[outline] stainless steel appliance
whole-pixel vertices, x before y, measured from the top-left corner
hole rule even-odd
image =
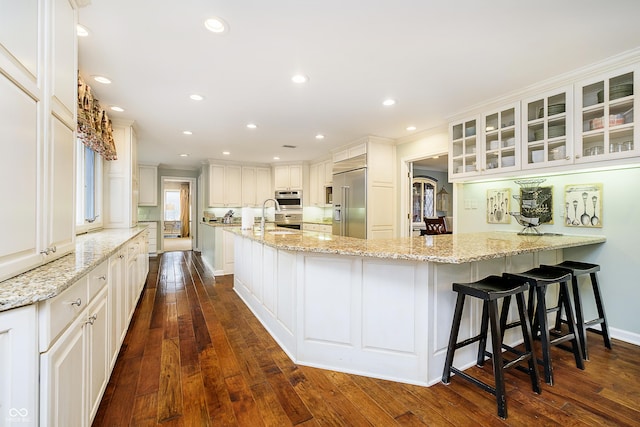
[[[297,212],[283,212],[275,214],[275,225],[279,227],[283,227],[293,229],[302,230],[302,211]]]
[[[303,207],[302,198],[302,190],[292,190],[290,191],[275,191],[275,198],[278,202],[281,210],[286,211],[297,210],[301,211]]]
[[[366,183],[367,173],[366,154],[364,154],[353,158],[334,163],[333,168],[333,234],[343,236],[362,238],[366,239]]]

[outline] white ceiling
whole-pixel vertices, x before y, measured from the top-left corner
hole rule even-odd
[[[318,159],[329,155],[329,150],[370,134],[395,139],[446,125],[446,118],[471,106],[640,46],[640,0],[547,0],[527,1],[501,0],[222,0],[93,0],[79,11],[79,22],[88,28],[91,36],[79,39],[79,70],[104,106],[120,105],[125,112],[110,112],[111,118],[135,121],[140,161],[187,169],[195,168],[208,159],[222,159],[245,162],[274,163],[273,156],[280,156],[280,162]],[[222,17],[230,26],[229,32],[219,36],[204,29],[203,21],[212,16]],[[296,86],[290,77],[299,71],[309,76],[309,83]],[[90,81],[91,75],[105,75],[113,81],[109,86]],[[390,96],[398,101],[394,107],[384,107],[381,102]],[[203,94],[205,101],[196,102],[188,99],[191,93]],[[245,127],[250,121],[259,125],[254,131]],[[318,132],[327,136],[321,142],[314,138]],[[416,125],[417,131],[407,132],[407,125]],[[182,130],[191,130],[194,135],[184,136]]]

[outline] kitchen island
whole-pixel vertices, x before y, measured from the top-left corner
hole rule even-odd
[[[586,236],[521,236],[509,232],[463,234],[368,240],[341,237],[323,233],[267,229],[264,234],[237,229],[225,229],[234,235],[234,289],[292,360],[299,364],[408,383],[428,386],[440,382],[456,296],[451,289],[451,282],[469,282],[491,274],[523,271],[541,264],[553,264],[563,261],[563,248],[602,244],[606,238]],[[459,338],[464,340],[478,332],[481,305],[475,301],[466,305]],[[456,352],[456,365],[463,367],[475,364],[475,351],[471,346]],[[517,334],[511,329],[504,338],[507,343],[517,344]]]

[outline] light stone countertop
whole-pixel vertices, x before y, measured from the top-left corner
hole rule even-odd
[[[276,248],[284,250],[405,260],[459,264],[527,253],[581,246],[606,242],[606,237],[596,236],[559,235],[521,236],[514,232],[493,232],[473,233],[367,240],[338,236],[326,233],[289,230],[285,232],[267,228],[263,236],[259,232],[236,229],[228,229],[227,231],[250,238]]]
[[[59,294],[111,256],[127,242],[136,236],[148,227],[147,225],[140,225],[136,227],[125,229],[107,229],[76,236],[76,251],[58,259],[9,279],[0,282],[0,311],[3,311],[31,304],[51,298]]]

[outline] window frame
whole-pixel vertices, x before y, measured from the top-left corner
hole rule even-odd
[[[81,140],[77,139],[77,143],[76,186],[76,201],[75,212],[76,234],[81,234],[90,231],[103,228],[103,168],[104,160],[102,156],[84,145]],[[94,215],[97,215],[92,222],[86,218],[86,183],[87,179],[86,168],[86,154],[91,151],[94,157],[93,182]]]

